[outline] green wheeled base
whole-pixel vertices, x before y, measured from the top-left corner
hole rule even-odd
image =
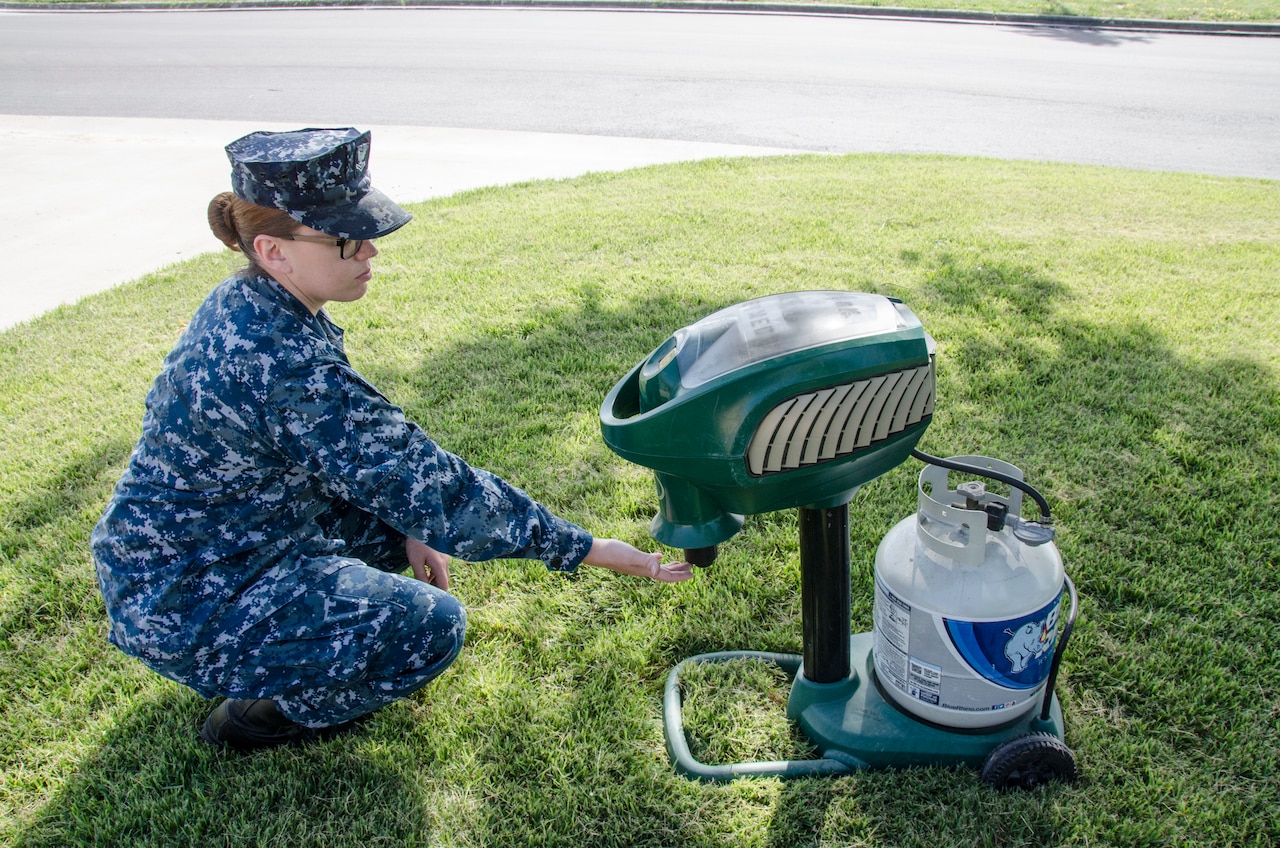
[[[804,677],[800,655],[736,651],[699,655],[684,661],[669,674],[664,699],[664,725],[668,751],[678,772],[692,778],[722,782],[749,775],[787,778],[848,773],[864,769],[928,765],[941,766],[965,765],[983,769],[983,778],[999,788],[1031,786],[1049,779],[1072,779],[1075,775],[1074,761],[1062,741],[1063,725],[1060,707],[1054,696],[1047,720],[1040,719],[1040,709],[997,729],[971,730],[945,729],[910,716],[886,700],[874,682],[871,633],[861,633],[851,636],[852,673],[847,679],[827,684],[812,683]],[[680,672],[686,664],[730,661],[737,659],[752,659],[774,663],[794,678],[787,710],[788,718],[796,722],[821,754],[817,759],[706,765],[692,758],[685,737],[681,714]]]

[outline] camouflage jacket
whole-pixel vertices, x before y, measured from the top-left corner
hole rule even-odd
[[[574,571],[593,542],[587,531],[556,516],[520,490],[440,448],[351,367],[344,352],[341,330],[322,312],[314,316],[273,279],[246,273],[225,280],[194,314],[147,396],[142,435],[91,540],[96,568],[112,626],[110,641],[155,665],[198,663],[190,654],[198,646],[234,638],[257,618],[304,590],[298,571],[306,563],[333,561],[330,571],[341,566],[342,541],[324,537],[315,519],[340,498],[438,550],[463,559],[539,558],[552,570]],[[169,668],[169,676],[184,677],[183,668]]]

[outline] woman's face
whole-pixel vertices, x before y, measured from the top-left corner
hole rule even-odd
[[[260,236],[259,239],[269,238],[272,244],[258,250],[264,269],[296,297],[314,314],[327,302],[352,302],[364,296],[371,276],[371,259],[379,253],[372,240],[365,240],[353,257],[342,259],[334,237],[302,225],[295,235],[319,238],[326,241],[291,240]]]

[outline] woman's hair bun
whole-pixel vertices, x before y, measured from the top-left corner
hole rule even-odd
[[[216,195],[211,201],[208,207],[208,221],[213,234],[228,247],[236,251],[241,251],[240,240],[233,212],[233,208],[236,197],[232,192],[227,191]]]

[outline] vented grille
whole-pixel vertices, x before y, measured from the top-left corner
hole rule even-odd
[[[894,372],[793,397],[771,410],[760,423],[748,446],[747,463],[750,474],[759,476],[788,471],[837,459],[886,439],[931,416],[934,407],[935,381],[932,363],[917,368]]]

